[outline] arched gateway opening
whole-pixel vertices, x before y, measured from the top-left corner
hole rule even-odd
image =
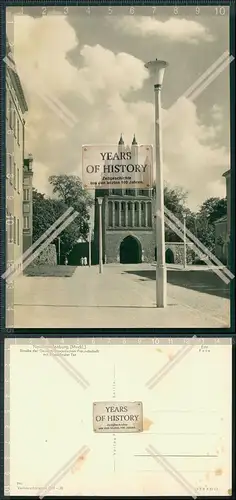
[[[174,255],[173,251],[169,248],[168,248],[165,253],[165,259],[166,263],[173,264],[174,262]]]
[[[167,264],[171,264],[175,263],[175,260],[173,251],[169,248],[168,248],[165,253],[165,261]],[[157,249],[155,246],[155,262],[157,259]]]
[[[134,237],[132,236],[128,236],[121,242],[120,247],[120,263],[124,264],[128,264],[141,263],[142,259],[142,250],[140,242]]]

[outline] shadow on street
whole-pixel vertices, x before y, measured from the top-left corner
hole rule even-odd
[[[199,270],[195,271],[167,270],[167,282],[170,284],[185,288],[194,290],[200,292],[206,293],[224,298],[230,298],[230,283],[227,284],[219,278],[216,274],[211,271],[203,271]],[[155,280],[156,276],[156,272],[154,268],[153,270],[134,270],[124,271],[124,273],[130,274],[134,274],[140,277],[140,281]]]

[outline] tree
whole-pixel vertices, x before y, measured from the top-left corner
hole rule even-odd
[[[183,223],[183,214],[185,211],[185,204],[187,197],[187,193],[183,189],[179,187],[171,188],[166,185],[164,187],[164,204],[167,209]],[[182,241],[178,234],[171,229],[166,223],[165,225],[165,241],[170,242],[175,242]]]
[[[64,229],[60,235],[61,247],[61,260],[64,261],[64,257],[69,253],[73,246],[81,236],[86,238],[89,228],[88,224],[89,218],[89,209],[92,205],[93,201],[89,194],[83,189],[82,184],[79,178],[75,176],[62,176],[50,176],[49,181],[53,186],[53,192],[58,195],[55,199],[49,198],[33,188],[33,240],[36,241],[69,207],[73,207],[78,212],[78,216]]]
[[[182,188],[178,186],[173,188],[168,186],[168,184],[165,184],[164,189],[164,205],[179,221],[183,223],[183,213],[187,214],[186,223],[186,227],[192,231],[192,214],[190,209],[186,208],[185,204],[187,199],[187,192],[182,189]],[[171,229],[166,223],[165,225],[165,241],[170,242],[177,242],[182,241],[178,234]],[[153,188],[154,194],[155,197],[156,187],[154,184]]]
[[[44,194],[38,192],[37,190],[33,189],[33,242],[37,241],[39,237],[45,233],[49,228],[68,208],[63,201],[49,198],[46,198]],[[63,262],[65,256],[72,247],[73,245],[78,239],[80,235],[80,229],[75,219],[59,234],[61,245],[60,244],[61,261]],[[58,237],[50,243],[55,243],[58,251]]]
[[[227,214],[227,200],[224,198],[212,198],[207,199],[201,206],[199,210],[196,215],[197,236],[199,239],[209,250],[214,251],[215,245],[215,222],[222,217]]]
[[[62,214],[67,208],[64,203],[58,200],[54,200],[45,197],[45,195],[39,192],[33,188],[33,241],[36,241]]]
[[[80,236],[86,238],[88,234],[89,230],[89,226],[88,222],[90,218],[90,209],[94,202],[90,194],[83,187],[81,179],[77,176],[70,175],[61,175],[57,176],[49,176],[49,182],[53,187],[53,193],[57,195],[59,200],[62,200],[68,208],[73,207],[78,213],[78,217],[76,218],[76,222],[80,229]]]
[[[169,210],[175,215],[177,216],[177,214],[183,215],[183,213],[185,209],[185,205],[187,198],[187,192],[185,191],[180,187],[171,188],[166,184],[164,187],[164,201],[165,207]]]
[[[213,224],[219,219],[223,216],[227,214],[227,202],[226,198],[213,198],[213,197],[208,199],[202,204],[200,208],[199,215],[200,217],[202,215],[208,219],[209,224]]]

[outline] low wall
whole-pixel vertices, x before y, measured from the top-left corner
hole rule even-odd
[[[179,264],[183,264],[184,262],[184,243],[182,242],[166,242],[165,245],[165,249],[167,253],[168,248],[173,254],[174,262],[172,263]],[[194,260],[195,256],[195,254],[191,247],[190,245],[186,245],[186,258],[187,264],[192,264]]]

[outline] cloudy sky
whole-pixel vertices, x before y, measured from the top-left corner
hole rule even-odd
[[[34,158],[34,186],[42,192],[49,193],[48,176],[61,173],[81,175],[81,144],[113,144],[117,142],[122,131],[126,143],[130,145],[134,132],[139,143],[154,143],[153,79],[144,67],[144,63],[154,58],[165,59],[169,64],[165,76],[162,94],[163,116],[164,178],[172,186],[179,185],[188,191],[188,206],[194,209],[207,198],[213,196],[225,196],[225,184],[221,174],[229,168],[229,67],[226,61],[229,48],[229,32],[227,7],[223,16],[218,14],[215,7],[201,7],[200,15],[196,13],[196,7],[179,8],[178,15],[172,7],[136,8],[133,14],[128,7],[113,7],[113,12],[109,12],[107,7],[93,7],[89,14],[84,7],[61,7],[53,11],[42,7],[25,7],[23,14],[16,14],[16,9],[8,9],[8,18],[13,15],[14,23],[8,25],[7,31],[10,40],[14,39],[14,56],[30,110],[26,116],[26,151],[32,153]],[[194,83],[213,65],[218,69],[223,61],[224,67],[211,80],[195,88]],[[213,74],[213,67],[209,74]]]

